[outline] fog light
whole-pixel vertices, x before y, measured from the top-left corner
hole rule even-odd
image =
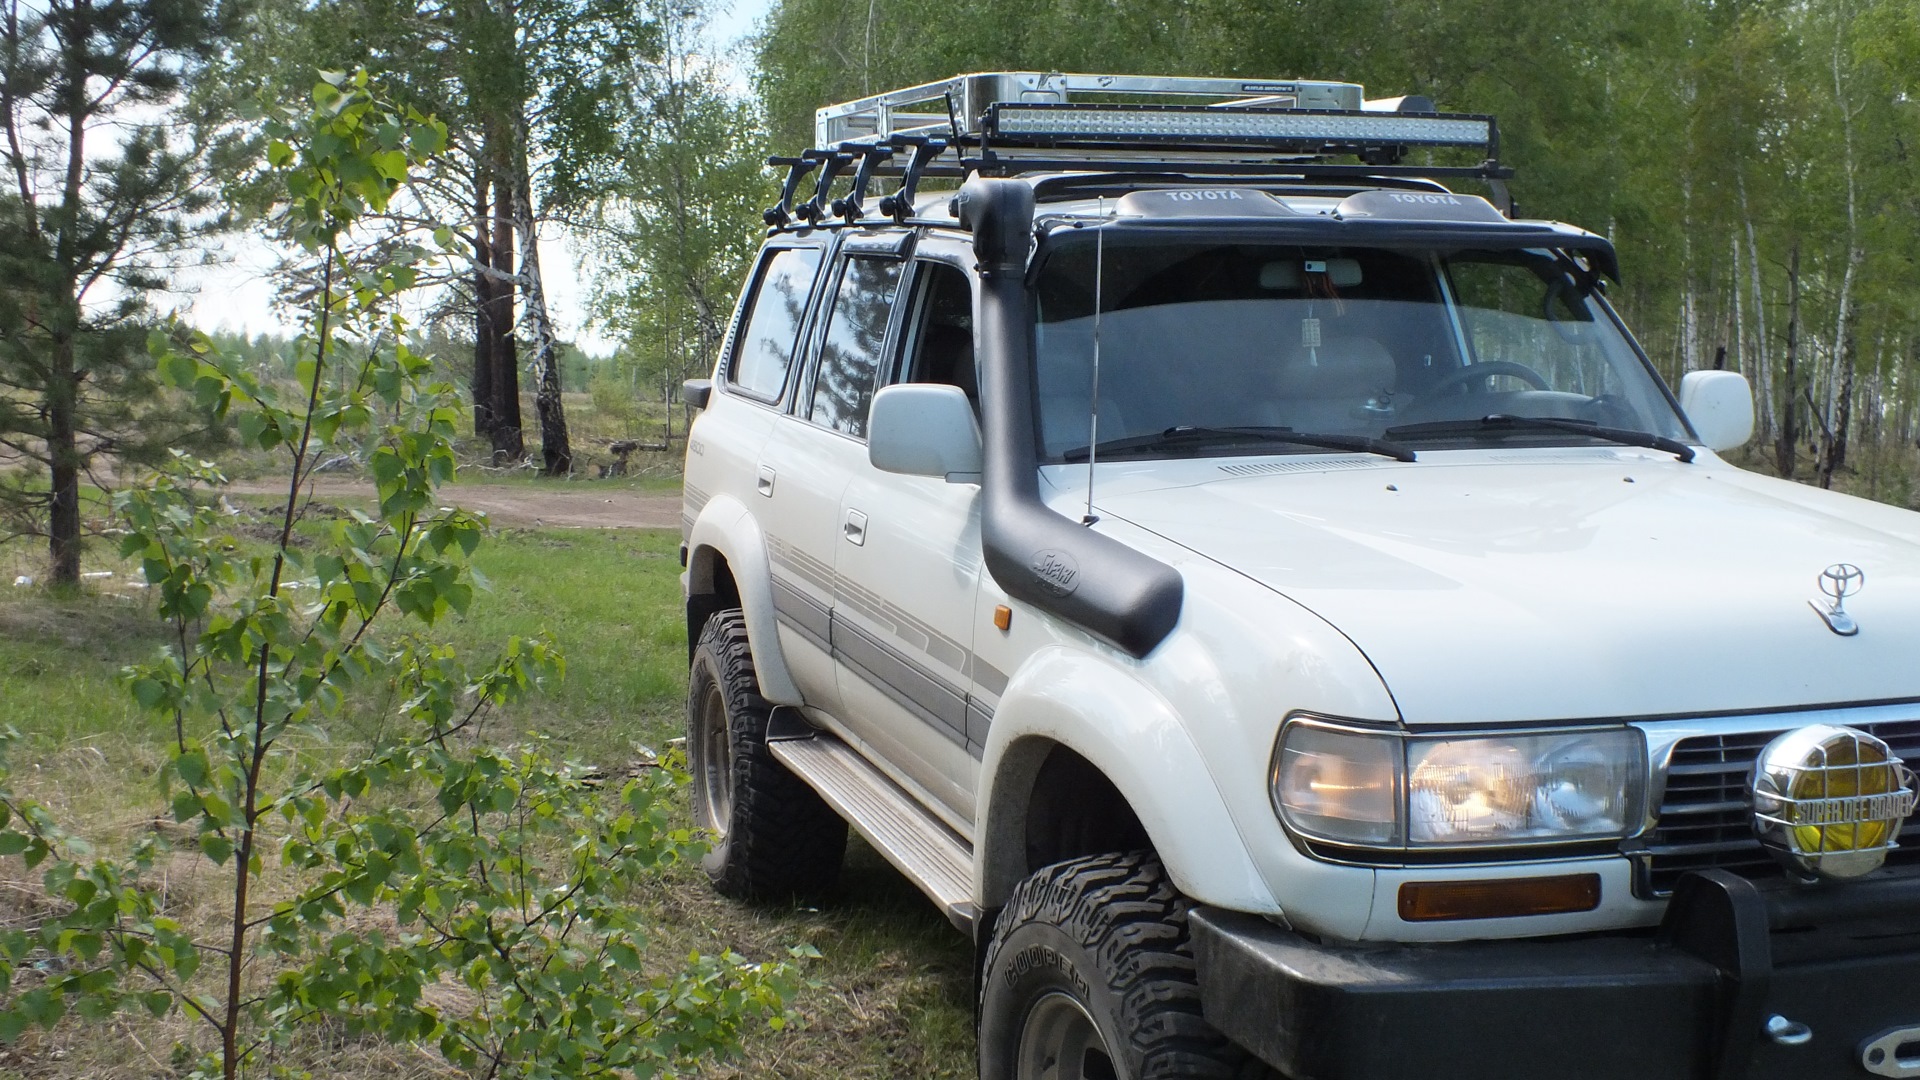
[[[1398,912],[1403,921],[1443,921],[1481,919],[1582,912],[1598,908],[1601,895],[1600,875],[1591,873],[1548,877],[1444,882],[1408,882],[1399,887]]]

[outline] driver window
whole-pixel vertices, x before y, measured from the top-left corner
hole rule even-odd
[[[978,374],[974,356],[971,288],[967,275],[949,264],[920,261],[914,311],[909,316],[909,336],[902,382],[943,383],[959,387],[979,412]]]
[[[1448,275],[1455,294],[1461,331],[1472,364],[1502,364],[1509,370],[1488,375],[1492,390],[1540,389],[1596,397],[1618,391],[1613,368],[1580,286],[1557,262],[1545,259],[1521,261],[1470,261],[1455,259],[1448,264]],[[1537,385],[1512,371],[1515,364],[1532,370],[1545,385]]]

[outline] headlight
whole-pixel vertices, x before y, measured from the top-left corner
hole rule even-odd
[[[1631,832],[1640,815],[1645,771],[1644,737],[1634,728],[1597,731],[1442,740],[1415,739],[1407,743],[1409,841],[1416,845],[1497,844],[1546,840],[1622,837]]]
[[[1286,824],[1304,836],[1337,843],[1386,847],[1492,846],[1621,837],[1633,834],[1644,815],[1646,764],[1644,735],[1632,728],[1467,737],[1410,736],[1389,732],[1365,732],[1294,720],[1284,728],[1272,772],[1273,801]]]

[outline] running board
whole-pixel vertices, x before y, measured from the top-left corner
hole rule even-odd
[[[807,734],[781,736],[777,720],[767,744],[775,757],[811,786],[869,842],[884,858],[927,894],[957,928],[971,935],[978,915],[973,899],[971,846],[840,739],[806,727]]]

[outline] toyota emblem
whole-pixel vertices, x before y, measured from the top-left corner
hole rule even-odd
[[[1865,572],[1853,564],[1839,563],[1823,569],[1818,580],[1819,589],[1826,598],[1825,602],[1815,600],[1809,602],[1834,633],[1844,636],[1853,636],[1859,632],[1859,625],[1844,609],[1844,599],[1861,591],[1865,580]]]

